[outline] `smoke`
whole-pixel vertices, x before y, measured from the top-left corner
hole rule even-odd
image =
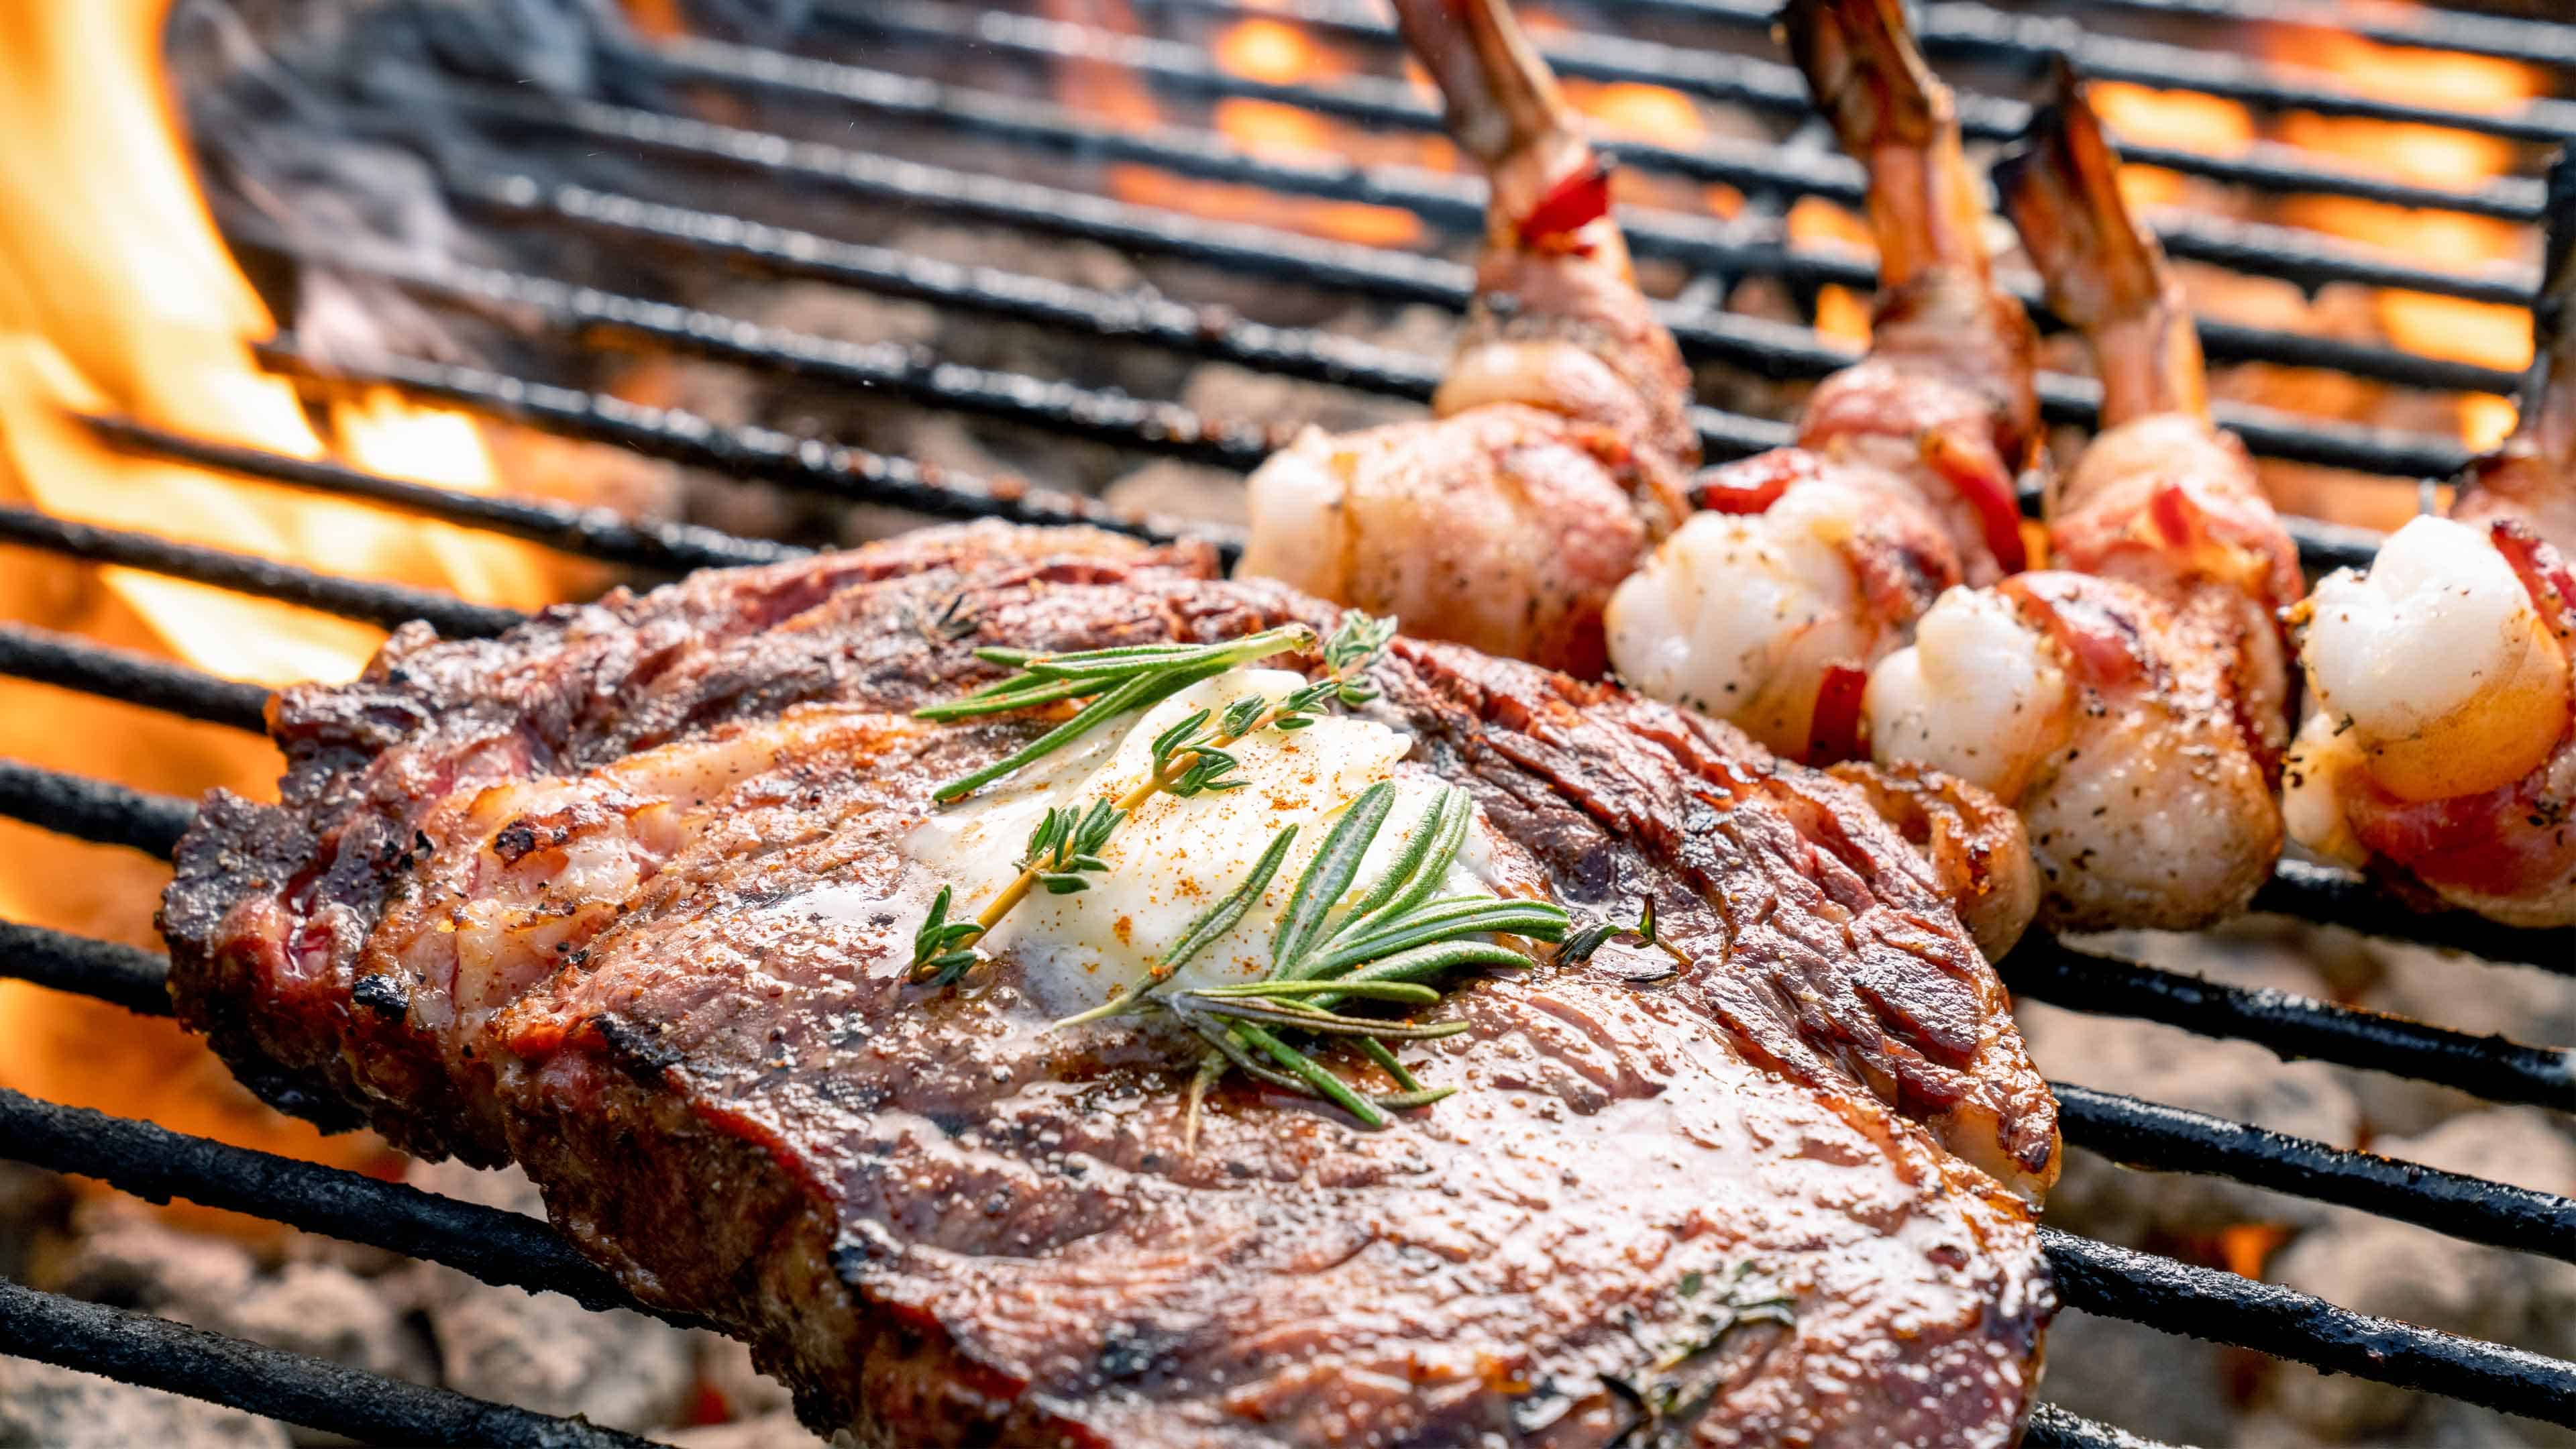
[[[494,124],[486,98],[599,100],[624,105],[661,105],[649,68],[621,62],[638,42],[610,0],[179,0],[167,36],[171,71],[213,211],[308,354],[353,367],[396,354],[445,361],[490,362],[512,342],[487,323],[431,311],[377,271],[437,272],[457,263],[542,271],[563,259],[564,239],[483,226],[453,203],[446,180],[474,174],[560,170],[564,164]],[[583,159],[587,176],[613,184],[631,164],[594,155]],[[778,11],[777,3],[736,7]]]

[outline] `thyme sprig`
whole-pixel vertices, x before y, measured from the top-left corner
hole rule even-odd
[[[917,984],[947,986],[962,978],[978,959],[973,949],[1035,888],[1066,895],[1088,888],[1083,875],[1108,871],[1102,852],[1119,826],[1154,795],[1168,793],[1184,798],[1241,787],[1240,761],[1228,747],[1266,728],[1291,731],[1311,725],[1327,705],[1361,705],[1378,696],[1365,674],[1393,637],[1395,622],[1351,611],[1322,641],[1304,624],[1286,625],[1217,645],[1143,645],[1049,656],[999,647],[975,651],[986,662],[1015,666],[1018,672],[954,701],[915,711],[916,717],[939,722],[972,719],[1086,698],[1090,701],[1057,727],[1006,758],[937,787],[933,798],[952,803],[1070,744],[1115,717],[1153,705],[1188,686],[1274,654],[1320,648],[1327,668],[1320,678],[1280,696],[1248,695],[1222,711],[1197,710],[1155,737],[1147,779],[1113,800],[1094,801],[1089,809],[1050,807],[1034,829],[1015,876],[972,922],[947,922],[951,888],[943,885],[916,940],[909,978]]]
[[[1164,1012],[1191,1028],[1210,1048],[1189,1088],[1190,1136],[1204,1092],[1228,1067],[1279,1088],[1330,1101],[1372,1131],[1389,1125],[1386,1111],[1431,1105],[1455,1089],[1424,1087],[1396,1058],[1386,1042],[1443,1038],[1467,1029],[1462,1021],[1411,1022],[1336,1011],[1344,1001],[1425,1007],[1441,999],[1433,983],[1464,967],[1526,967],[1530,958],[1489,938],[1500,933],[1560,943],[1571,925],[1566,912],[1553,904],[1481,894],[1435,895],[1464,843],[1474,808],[1463,790],[1443,785],[1403,850],[1363,887],[1358,874],[1395,804],[1395,786],[1381,781],[1351,800],[1300,875],[1272,936],[1270,968],[1254,981],[1165,990],[1178,971],[1231,929],[1269,888],[1299,833],[1295,824],[1281,828],[1244,880],[1194,921],[1143,982],[1109,1002],[1058,1023],[1069,1026],[1137,1012]],[[1298,1037],[1350,1039],[1398,1084],[1397,1093],[1366,1095],[1340,1079],[1296,1043]]]

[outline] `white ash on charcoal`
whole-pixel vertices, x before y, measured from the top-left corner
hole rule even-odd
[[[2374,1216],[2204,1178],[2127,1171],[2077,1150],[2048,1206],[2048,1220],[2068,1229],[2191,1256],[2231,1228],[2255,1228],[2257,1243],[2279,1242],[2260,1262],[2261,1275],[2349,1307],[2565,1357],[2576,1352],[2576,1266],[2467,1243]],[[2286,1063],[2247,1043],[2212,1041],[2144,1022],[2081,1015],[2026,1001],[2017,1008],[2035,1059],[2050,1077],[2167,1102],[2340,1145],[2557,1193],[2576,1191],[2576,1123],[2537,1109],[2490,1106],[2464,1093],[2395,1076],[2310,1062]],[[2078,1412],[2174,1443],[2273,1449],[2398,1449],[2429,1444],[2571,1449],[2576,1437],[2530,1421],[2075,1313],[2052,1329],[2048,1397]],[[2204,936],[2128,935],[2085,943],[2103,953],[2247,988],[2269,987],[2533,1043],[2576,1043],[2576,979],[2363,938],[2337,929],[2253,919]]]
[[[2357,1310],[2563,1357],[2576,1351],[2576,1265],[2466,1243],[2428,1230],[2348,1210],[2337,1210],[2277,1255],[2268,1276]],[[2531,1108],[2493,1108],[2460,1116],[2420,1136],[2375,1142],[2375,1152],[2429,1166],[2561,1195],[2576,1194],[2576,1146],[2561,1119]],[[2368,1442],[2383,1436],[2421,1434],[2432,1410],[2417,1396],[2383,1384],[2283,1364],[2268,1388],[2270,1407],[2293,1425],[2328,1443]],[[2519,1420],[2502,1426],[2520,1437],[2496,1442],[2561,1445],[2576,1439]],[[2386,1442],[2458,1442],[2397,1438]]]
[[[133,1449],[137,1446],[170,1446],[174,1449],[288,1449],[291,1442],[283,1426],[234,1409],[28,1360],[0,1357],[0,1449]]]
[[[2126,1430],[2150,1441],[2225,1449],[2242,1442],[2238,1434],[2239,1411],[2218,1388],[2231,1380],[2231,1363],[2247,1358],[2244,1352],[2201,1340],[2177,1337],[2130,1321],[2063,1309],[2050,1324],[2043,1398],[2067,1411]]]
[[[40,1256],[34,1286],[121,1308],[148,1312],[208,1330],[417,1384],[440,1381],[430,1346],[410,1319],[408,1295],[331,1260],[350,1256],[322,1240],[281,1233],[262,1243],[177,1227],[143,1204],[121,1197],[96,1197],[81,1202],[70,1215],[63,1240]],[[275,1442],[314,1445],[346,1442],[296,1426],[270,1426]],[[0,1403],[14,1402],[14,1393],[0,1395]]]
[[[629,1311],[592,1312],[567,1297],[483,1283],[456,1270],[425,1263],[406,1269],[402,1282],[433,1346],[442,1382],[462,1392],[559,1416],[579,1415],[611,1427],[640,1432],[680,1422],[696,1398],[698,1354],[693,1333]],[[535,1186],[516,1170],[484,1172],[452,1163],[416,1164],[407,1175],[414,1187],[532,1216],[543,1216]]]
[[[723,1412],[728,1421],[678,1429],[661,1436],[680,1449],[817,1449],[826,1442],[796,1422],[785,1386],[756,1370],[747,1347],[734,1340],[710,1334],[698,1336],[697,1371],[708,1406]]]
[[[593,1313],[564,1297],[484,1284],[459,1272],[364,1246],[260,1225],[253,1237],[198,1230],[181,1219],[119,1195],[76,1196],[64,1179],[31,1168],[0,1174],[0,1241],[12,1259],[8,1276],[49,1291],[159,1316],[379,1375],[662,1438],[694,1425],[701,1434],[740,1430],[704,1441],[709,1449],[811,1449],[818,1441],[795,1427],[785,1387],[755,1371],[739,1344],[630,1312]],[[259,1449],[344,1444],[330,1435],[100,1378],[0,1357],[0,1449],[41,1445],[77,1449],[157,1442]],[[413,1164],[406,1177],[421,1189],[523,1214],[539,1211],[536,1189],[518,1171],[481,1172],[451,1164]]]
[[[2361,1144],[2360,1108],[2333,1068],[2314,1062],[2286,1064],[2261,1047],[2238,1041],[2216,1041],[2152,1023],[2072,1012],[2025,1000],[2015,1008],[2033,1059],[2049,1079],[2133,1096],[2349,1148]],[[2069,1149],[2065,1171],[2048,1200],[2048,1221],[2073,1231],[2133,1246],[2164,1246],[2177,1237],[2207,1237],[2248,1222],[2298,1226],[2321,1221],[2326,1209],[2312,1202],[2214,1177],[2130,1171],[2080,1149]]]
[[[819,1438],[803,1427],[790,1412],[780,1412],[753,1419],[684,1428],[666,1432],[658,1437],[676,1449],[821,1449],[835,1442]]]

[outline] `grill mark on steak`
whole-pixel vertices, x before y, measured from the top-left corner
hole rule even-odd
[[[1203,550],[1145,550],[1097,535],[975,526],[556,612],[499,640],[442,644],[405,630],[355,685],[288,691],[274,721],[292,767],[276,809],[217,794],[186,841],[164,909],[178,1007],[265,1096],[336,1126],[363,1118],[413,1150],[525,1163],[564,1230],[645,1297],[726,1322],[796,1385],[807,1418],[882,1442],[1452,1442],[1494,1432],[1532,1444],[1604,1444],[1626,1412],[1603,1380],[1639,1381],[1691,1320],[1676,1284],[1750,1261],[1799,1303],[1794,1326],[1729,1350],[1717,1406],[1692,1427],[1699,1444],[2007,1443],[2026,1407],[2049,1295],[2027,1209],[1960,1156],[2028,1186],[2054,1174],[2053,1104],[2022,1054],[1997,986],[1917,861],[1850,791],[1691,715],[1456,648],[1398,643],[1373,712],[1419,741],[1412,764],[1468,786],[1515,866],[1579,909],[1651,897],[1688,970],[1643,989],[1617,959],[1470,984],[1455,995],[1467,1034],[1423,1046],[1425,1074],[1461,1094],[1381,1135],[1238,1080],[1214,1094],[1199,1152],[1181,1156],[1175,1046],[1144,1029],[1047,1034],[1004,961],[978,994],[931,996],[901,984],[919,883],[894,846],[934,783],[1029,738],[1025,722],[926,727],[903,713],[989,676],[975,644],[1057,649],[1238,634],[1323,608],[1276,586],[1215,582]],[[798,906],[822,887],[885,903],[843,913]]]

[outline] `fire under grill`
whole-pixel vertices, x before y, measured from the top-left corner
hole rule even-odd
[[[1185,125],[1134,126],[1053,100],[708,38],[640,42],[620,63],[734,121],[458,80],[449,98],[488,133],[607,150],[693,180],[683,194],[818,196],[1172,260],[1391,305],[1463,309],[1469,272],[1454,261],[1025,180],[1048,162],[1127,165],[1277,195],[1391,208],[1438,234],[1482,227],[1481,186],[1434,172],[1280,159]],[[487,149],[437,171],[448,204],[477,225],[646,254],[679,271],[821,285],[1415,403],[1431,396],[1437,363],[1314,327],[1264,325],[1215,307],[969,265],[491,165]],[[719,364],[1219,469],[1246,470],[1288,439],[1277,430],[1095,386],[943,360],[911,345],[855,343],[506,268],[442,263],[240,223],[236,245],[378,282],[433,310],[492,317],[572,357],[603,349]],[[320,397],[373,388],[818,499],[940,518],[1089,523],[1145,537],[1240,542],[1223,527],[1125,512],[1093,499],[448,361],[390,358],[355,367],[280,335],[260,360]],[[486,1282],[562,1292],[593,1308],[638,1305],[540,1222],[410,1187],[3,1092],[0,1137],[7,1156],[160,1201],[178,1197],[453,1266]],[[1364,51],[1394,42],[1375,7],[1343,0],[1133,0],[1146,35],[941,2],[815,0],[815,31],[897,62],[950,50],[1036,74],[1100,65],[1158,97],[1259,100],[1393,134],[1436,131],[1436,108],[1398,79],[1254,80],[1177,35],[1259,14]],[[2576,1363],[2364,1314],[2285,1287],[2048,1229],[2045,1243],[2067,1305],[2563,1425],[2576,1425]],[[0,1284],[0,1350],[192,1395],[359,1439],[412,1443],[637,1444],[641,1440],[10,1284]],[[2560,1111],[2576,1104],[2576,1055],[2281,993],[2224,986],[2034,938],[2001,964],[2011,990],[2035,999]],[[2576,1202],[2108,1092],[2060,1085],[2065,1141],[2141,1170],[2216,1176],[2576,1263]],[[1924,7],[1918,32],[1936,63],[2026,72],[2063,53],[2090,75],[2276,110],[2371,118],[2537,145],[2576,139],[2576,104],[2545,99],[2501,114],[2374,100],[2210,50],[2096,34],[2078,22],[1948,2]],[[380,505],[655,575],[793,557],[798,546],[560,504],[470,495],[95,415],[80,421],[113,449]],[[1628,167],[1743,193],[1735,219],[1633,207],[1621,217],[1636,253],[1700,279],[1868,288],[1870,264],[1789,241],[1780,219],[1801,197],[1859,204],[1860,170],[1804,130],[1785,144],[1616,145]],[[385,626],[425,618],[447,636],[494,635],[522,617],[508,608],[2,507],[0,542],[204,583]],[[2284,227],[2199,218],[2163,226],[2171,255],[2309,289],[2340,283],[2521,305],[2533,278],[2390,261]],[[2542,213],[2542,184],[2506,175],[2448,190],[2342,168],[2267,142],[2228,156],[2131,144],[2130,160],[2255,193],[2330,196],[2528,224]],[[0,627],[0,672],[256,732],[266,691],[169,663],[17,626]],[[2576,935],[2410,912],[2346,873],[2285,861],[2255,909],[2575,975]],[[1807,93],[1787,65],[1683,45],[1561,28],[1542,47],[1564,76],[1666,87],[1795,122]],[[2202,331],[2213,364],[2260,361],[2432,392],[2511,396],[2514,372],[2329,336],[2209,321]],[[2220,412],[2258,456],[2382,476],[2393,489],[2457,469],[2468,453],[2452,436],[2332,422],[2241,404]],[[166,858],[192,814],[190,802],[0,761],[0,815]],[[26,925],[0,923],[0,973],[165,1016],[164,962],[147,952]],[[1812,330],[1687,300],[1664,313],[1686,354],[1785,382],[1823,377],[1854,354]],[[2374,41],[2576,69],[2576,28],[2411,10],[2358,27]],[[2095,0],[2093,10],[2168,29],[2316,22],[2324,0]],[[1599,0],[1591,14],[1742,39],[1769,22],[1769,0]],[[983,170],[867,150],[874,132],[906,126],[967,140],[1012,163]],[[1694,417],[1712,459],[1787,443],[1783,424],[1702,406]],[[2368,562],[2375,534],[2309,518],[2291,524],[2311,570]],[[2041,1406],[2029,1444],[2139,1445],[2120,1429]],[[2083,378],[2047,376],[2041,393],[2052,421],[2089,424],[2097,392]],[[1962,90],[1972,138],[2014,134],[2028,108]],[[786,111],[831,122],[832,143],[757,128]]]

